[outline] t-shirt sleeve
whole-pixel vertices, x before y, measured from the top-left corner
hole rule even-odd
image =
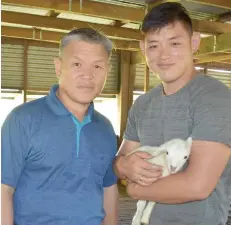
[[[103,179],[103,187],[109,187],[117,183],[118,178],[114,172],[113,168],[113,164],[116,157],[117,149],[117,140],[116,135],[114,131],[113,127],[109,121],[107,121],[108,131],[110,135],[110,147],[111,145],[110,152],[110,163],[108,167],[105,175]]]
[[[115,158],[114,157],[108,168],[105,176],[103,180],[103,187],[109,187],[115,184],[116,184],[118,179],[113,170],[113,162]]]
[[[227,145],[231,148],[231,91],[227,89],[218,89],[212,91],[214,92],[209,92],[202,96],[195,106],[194,110],[193,119],[193,124],[192,135],[193,140],[201,140],[212,141],[222,143]]]
[[[18,115],[13,111],[8,115],[2,126],[1,137],[1,169],[2,183],[11,187],[16,188],[21,174],[25,163],[24,151],[26,147],[26,141],[27,139],[25,135],[25,131],[21,122]]]
[[[138,103],[138,98],[136,101],[131,107],[128,114],[127,123],[126,128],[124,134],[124,139],[130,140],[131,141],[140,142],[138,135],[137,128],[137,116],[136,116],[138,112],[137,113]]]

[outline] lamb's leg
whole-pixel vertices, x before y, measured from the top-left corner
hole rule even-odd
[[[143,224],[148,225],[150,221],[150,217],[153,209],[156,203],[154,202],[149,201],[146,207],[143,212],[143,214],[141,220],[141,224]]]
[[[146,201],[144,200],[139,200],[137,203],[137,209],[132,221],[132,225],[141,225],[141,220],[143,213],[144,210],[146,205]]]

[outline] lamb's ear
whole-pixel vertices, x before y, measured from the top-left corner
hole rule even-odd
[[[192,144],[192,137],[190,137],[186,140],[189,150],[191,148]]]

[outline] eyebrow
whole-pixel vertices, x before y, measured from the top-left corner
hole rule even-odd
[[[169,40],[173,40],[181,38],[183,36],[177,35],[179,36],[174,36],[168,39]],[[160,41],[156,40],[147,40],[147,42],[148,44],[153,43],[157,43]]]
[[[104,63],[105,61],[103,58],[101,59],[95,60],[94,63],[102,63],[100,62]],[[71,57],[73,58],[81,61],[83,61],[80,57],[76,56]]]

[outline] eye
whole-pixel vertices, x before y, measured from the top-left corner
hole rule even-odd
[[[147,48],[151,49],[157,48],[157,45],[152,45]]]
[[[166,151],[167,156],[168,155],[168,151]]]
[[[177,46],[181,44],[177,42],[173,42],[172,44],[173,46]]]
[[[72,64],[76,67],[80,67],[82,65],[79,63],[74,63]]]
[[[187,159],[189,157],[185,156],[184,155],[184,159]]]
[[[98,65],[93,66],[97,69],[102,69],[102,67]]]

